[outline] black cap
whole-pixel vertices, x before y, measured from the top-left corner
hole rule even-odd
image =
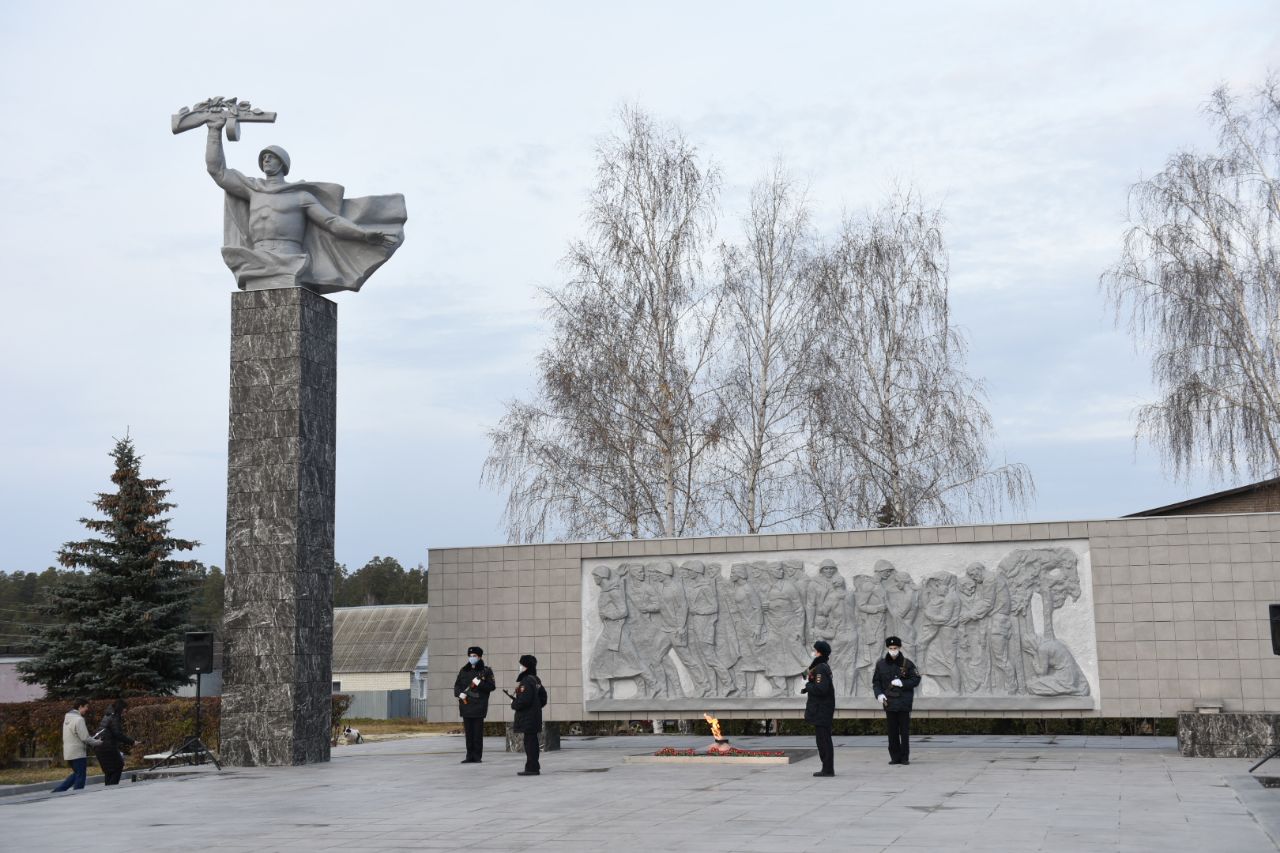
[[[478,657],[483,657],[484,652],[482,648],[478,646],[470,646],[467,650],[467,655],[474,655]]]
[[[519,664],[529,669],[535,669],[537,665],[537,658],[530,654],[524,654],[519,659]]]
[[[829,656],[831,653],[831,646],[824,640],[817,640],[813,645],[814,649],[824,656]]]
[[[891,636],[886,639],[885,643],[886,647],[892,647],[894,646],[901,647],[902,643],[901,639],[896,636]]]

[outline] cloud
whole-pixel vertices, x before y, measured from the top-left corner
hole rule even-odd
[[[737,231],[746,189],[781,155],[809,187],[818,225],[834,229],[844,212],[875,206],[895,180],[911,182],[947,213],[956,319],[971,337],[970,368],[986,380],[1001,444],[1034,466],[1041,483],[1038,515],[1096,515],[1185,497],[1149,459],[1135,461],[1124,410],[1151,394],[1144,364],[1104,315],[1095,281],[1117,250],[1128,183],[1159,168],[1171,150],[1211,139],[1197,108],[1215,84],[1260,81],[1275,51],[1280,11],[1267,1],[1212,8],[1191,2],[1047,7],[1014,3],[880,7],[839,4],[696,6],[665,0],[637,9],[596,4],[567,13],[536,5],[491,10],[389,2],[368,13],[335,3],[230,1],[211,18],[204,6],[88,2],[9,8],[0,41],[3,171],[0,246],[6,265],[5,311],[0,322],[0,375],[8,413],[0,432],[8,451],[0,465],[0,569],[41,568],[62,541],[82,534],[75,521],[107,479],[111,437],[131,428],[151,474],[168,477],[178,504],[174,532],[203,540],[200,558],[222,563],[230,276],[220,262],[221,198],[203,171],[201,132],[171,136],[168,114],[212,94],[239,95],[280,114],[276,125],[251,127],[227,152],[232,165],[251,169],[257,146],[274,141],[291,150],[298,178],[341,181],[353,195],[403,191],[410,215],[405,246],[357,295],[340,297],[338,558],[355,565],[382,553],[416,564],[428,545],[498,541],[501,498],[478,487],[486,430],[501,414],[503,400],[528,393],[545,324],[536,290],[562,281],[565,246],[580,234],[598,139],[614,129],[617,106],[632,101],[677,124],[725,173],[724,231]],[[1138,485],[1117,489],[1117,471]]]

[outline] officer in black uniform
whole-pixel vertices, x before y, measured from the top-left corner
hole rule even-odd
[[[461,763],[480,763],[482,759],[484,721],[488,711],[489,694],[497,688],[493,672],[483,661],[483,649],[478,646],[472,646],[467,649],[468,661],[461,669],[455,681],[454,693],[459,703],[459,711],[463,722],[467,756]]]
[[[805,683],[800,692],[807,695],[805,721],[815,727],[815,736],[822,769],[812,774],[816,777],[834,777],[832,731],[835,703],[835,697],[831,670],[828,663],[831,650],[830,644],[823,640],[817,640],[813,646],[813,660],[808,669]]]
[[[539,734],[543,726],[542,707],[547,703],[547,695],[537,675],[537,658],[529,653],[519,657],[520,670],[516,690],[511,703],[514,713],[512,730],[523,734],[524,749],[526,756],[525,769],[516,774],[520,776],[540,775],[539,748]]]
[[[888,747],[892,765],[909,765],[909,753],[910,711],[912,707],[914,690],[921,683],[921,677],[914,663],[905,657],[901,651],[902,641],[896,636],[889,636],[885,642],[887,654],[877,662],[873,679],[873,691],[885,709],[888,729]]]

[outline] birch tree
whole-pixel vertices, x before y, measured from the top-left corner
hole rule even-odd
[[[1119,321],[1126,321],[1137,345],[1152,352],[1151,372],[1158,399],[1138,410],[1137,436],[1150,439],[1175,475],[1186,476],[1194,466],[1203,465],[1219,476],[1245,473],[1252,479],[1275,476],[1280,465],[1280,243],[1277,237],[1280,215],[1280,81],[1273,77],[1243,103],[1223,87],[1214,92],[1204,111],[1218,131],[1217,149],[1206,153],[1183,150],[1171,155],[1161,172],[1131,187],[1128,227],[1119,261],[1102,276],[1102,285]]]
[[[714,229],[719,175],[676,130],[662,127],[639,109],[624,109],[621,133],[603,141],[598,152],[598,172],[587,215],[588,237],[573,244],[565,261],[570,278],[562,288],[545,291],[553,335],[538,359],[538,393],[532,401],[513,401],[493,432],[483,479],[507,492],[505,521],[511,541],[537,541],[549,536],[574,538],[679,536],[707,530],[712,500],[708,457],[720,438],[723,419],[708,379],[719,310],[718,289],[704,277],[703,256]]]
[[[986,448],[993,432],[980,384],[965,373],[965,341],[950,323],[947,255],[938,211],[924,207],[914,193],[899,191],[882,207],[862,220],[848,219],[837,241],[825,252],[813,281],[816,340],[810,361],[810,397],[805,469],[824,529],[874,524],[900,526],[954,521],[992,515],[1004,507],[1023,509],[1035,489],[1028,469],[1018,464],[991,465]]]
[[[808,513],[799,470],[806,378],[804,366],[812,330],[805,276],[812,258],[813,241],[805,198],[779,164],[752,190],[743,243],[722,248],[726,302],[725,308],[723,377],[718,389],[725,416],[724,440],[717,454],[725,528],[736,532],[757,533],[773,527],[790,527]]]

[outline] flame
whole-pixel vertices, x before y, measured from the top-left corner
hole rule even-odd
[[[704,712],[704,719],[710,724],[712,735],[715,740],[721,740],[723,739],[720,726],[718,719]]]

